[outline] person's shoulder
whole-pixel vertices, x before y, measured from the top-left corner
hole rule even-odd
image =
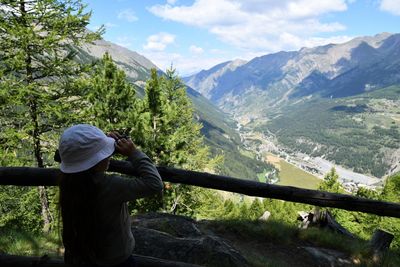
[[[113,180],[118,179],[119,179],[119,176],[113,174],[99,173],[93,176],[93,182],[97,185],[108,185],[108,184],[113,182]]]

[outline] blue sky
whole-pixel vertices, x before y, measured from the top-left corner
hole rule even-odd
[[[383,32],[400,33],[400,0],[193,0],[82,0],[93,12],[89,28],[93,30],[104,24],[106,28],[105,39],[144,55],[163,70],[172,64],[182,76],[190,74],[228,60],[239,59],[249,60],[257,56],[284,50],[297,50],[303,47],[312,47],[329,43],[341,43],[358,36],[373,35]]]

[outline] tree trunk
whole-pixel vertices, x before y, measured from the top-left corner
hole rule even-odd
[[[313,220],[312,218],[313,222],[314,223],[318,225],[322,228],[325,228],[330,230],[353,239],[355,236],[336,221],[329,211],[325,210],[321,212],[319,208],[317,208],[314,213]]]
[[[33,94],[28,97],[28,103],[31,120],[33,127],[32,134],[34,155],[39,168],[44,168],[44,165],[42,155],[40,139],[40,135],[38,117],[38,112],[37,108],[38,102],[37,98]],[[44,226],[43,228],[44,232],[49,232],[52,220],[51,213],[49,208],[47,195],[46,190],[44,186],[39,186],[39,196],[41,204],[42,210],[42,217],[44,222]],[[26,79],[26,84],[29,86],[33,84],[34,82],[32,64],[32,56],[31,51],[28,45],[24,47],[26,55],[25,59]],[[26,18],[25,20],[27,14],[25,5],[25,1],[20,0],[19,4],[20,4],[21,19],[25,24],[26,28],[31,25],[27,25]]]
[[[33,97],[30,107],[31,117],[34,127],[32,136],[34,145],[34,153],[38,168],[45,168],[42,156],[42,149],[40,139],[39,125],[38,121],[37,104],[37,100]],[[53,221],[51,212],[49,207],[47,194],[45,186],[39,186],[38,191],[39,189],[39,195],[42,211],[42,218],[44,223],[43,227],[43,231],[46,233],[51,230],[51,224]]]
[[[157,129],[156,118],[157,117],[153,116],[153,140],[155,143],[156,139],[156,133]]]
[[[376,229],[370,241],[370,246],[373,252],[374,256],[374,258],[377,257],[379,258],[386,253],[386,252],[389,248],[392,241],[394,237],[394,235],[379,229]]]

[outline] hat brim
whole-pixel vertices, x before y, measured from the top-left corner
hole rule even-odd
[[[96,154],[78,163],[68,164],[62,161],[60,165],[60,170],[65,173],[76,173],[80,172],[85,171],[93,167],[101,161],[109,157],[114,153],[115,149],[115,141],[112,137],[107,137],[105,146],[100,149]]]

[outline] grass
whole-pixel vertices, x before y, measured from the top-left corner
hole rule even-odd
[[[306,172],[295,166],[269,153],[268,156],[273,158],[273,163],[279,170],[279,180],[278,185],[292,186],[309,189],[317,189],[319,184],[322,180],[311,174]]]
[[[319,184],[322,180],[318,178],[313,175],[308,173],[293,165],[283,160],[282,159],[280,163],[281,169],[279,175],[280,180],[277,185],[285,185],[292,186],[309,189],[317,189]]]
[[[36,234],[24,232],[20,232],[15,230],[2,230],[0,233],[0,253],[5,253],[9,254],[18,255],[41,256],[46,255],[59,257],[62,256],[62,245],[59,238],[57,233],[43,234]]]
[[[299,257],[305,261],[302,266],[307,266],[307,254],[303,255],[296,255],[294,248],[305,246],[311,246],[321,248],[333,249],[345,253],[353,262],[355,266],[400,266],[400,255],[398,251],[392,249],[387,252],[383,259],[378,265],[368,246],[368,241],[357,239],[352,239],[330,231],[317,228],[300,229],[295,226],[272,220],[265,222],[245,220],[221,220],[208,222],[209,226],[220,235],[230,240],[248,261],[251,265],[256,267],[267,266],[289,266],[297,259],[290,259],[289,257]]]
[[[259,181],[260,182],[265,183],[266,181],[266,179],[265,174],[269,171],[265,170],[263,172],[258,174],[257,177]]]

